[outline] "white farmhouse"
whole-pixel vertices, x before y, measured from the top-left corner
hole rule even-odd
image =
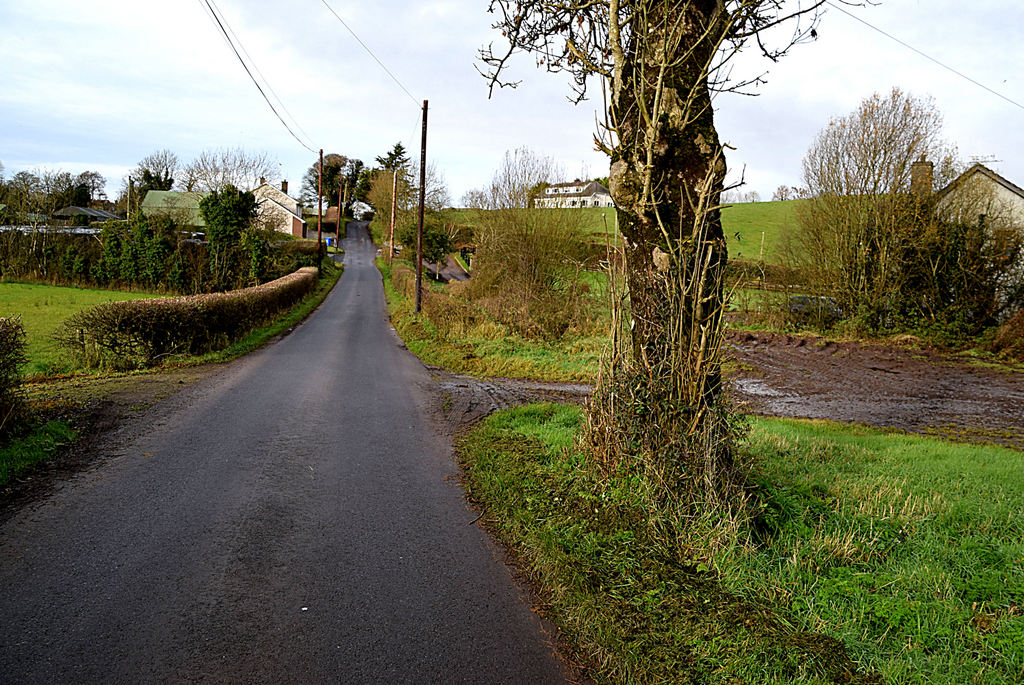
[[[545,190],[544,194],[534,200],[535,207],[543,208],[614,207],[608,188],[595,181],[582,181],[578,179],[572,182],[549,185]]]
[[[936,193],[938,207],[956,211],[973,211],[977,216],[968,217],[970,221],[985,215],[988,221],[996,220],[1020,227],[1024,227],[1024,190],[982,164],[976,163],[947,186]],[[930,168],[924,172],[930,172]]]
[[[306,237],[307,222],[302,219],[302,206],[298,201],[287,194],[287,181],[282,181],[280,189],[269,183],[264,183],[256,188],[253,192],[257,201],[257,216],[266,228],[298,237]]]

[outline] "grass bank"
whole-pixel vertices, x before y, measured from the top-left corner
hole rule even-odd
[[[12,481],[54,455],[63,447],[73,442],[77,434],[66,421],[51,421],[36,427],[30,433],[14,440],[0,449],[0,489],[4,488]]]
[[[570,382],[589,382],[597,372],[598,361],[605,345],[605,336],[566,336],[559,340],[547,342],[525,338],[515,334],[506,326],[489,318],[466,330],[453,333],[428,315],[426,306],[420,315],[415,314],[412,300],[396,289],[391,279],[391,267],[381,258],[376,262],[381,272],[392,323],[407,347],[425,363],[442,367],[454,372],[480,376],[498,376]],[[443,292],[447,286],[431,283],[431,287]]]
[[[636,510],[636,483],[601,476],[575,444],[581,409],[556,405],[536,405],[494,414],[461,442],[469,493],[480,503],[491,528],[515,551],[528,574],[537,582],[550,615],[600,682],[786,683],[863,682],[912,683],[1014,683],[1024,678],[1024,466],[1017,452],[816,422],[754,419],[745,449],[754,461],[759,504],[733,544],[702,569],[666,556],[650,532],[658,511]]]

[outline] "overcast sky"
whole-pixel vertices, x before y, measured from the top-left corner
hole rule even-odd
[[[513,63],[513,75],[524,82],[518,90],[498,90],[490,100],[486,85],[473,66],[478,48],[496,38],[484,0],[327,1],[412,93],[398,87],[319,0],[216,0],[217,5],[262,74],[303,130],[310,146],[359,158],[370,164],[399,140],[418,154],[420,101],[430,99],[428,154],[445,176],[456,204],[465,191],[486,184],[506,150],[525,145],[560,162],[568,177],[607,175],[608,162],[592,145],[598,101],[572,106],[565,77],[539,71],[528,56]],[[0,159],[7,177],[22,169],[98,170],[108,178],[108,192],[115,195],[126,172],[148,153],[167,147],[186,163],[206,148],[226,146],[268,151],[295,189],[314,156],[291,137],[262,99],[199,1],[65,0],[0,1]],[[769,72],[758,97],[722,96],[715,102],[721,138],[737,149],[727,155],[733,181],[745,169],[746,187],[769,199],[776,186],[800,184],[800,161],[816,133],[833,117],[848,114],[866,97],[897,86],[918,96],[932,96],[946,120],[945,137],[958,145],[962,156],[992,158],[991,167],[1024,186],[1024,110],[964,80],[836,10],[828,10],[818,28],[818,41],[797,47],[777,65],[746,59],[748,72]],[[1015,101],[1024,103],[1024,3],[1006,0],[891,0],[875,6],[849,8],[853,14]]]

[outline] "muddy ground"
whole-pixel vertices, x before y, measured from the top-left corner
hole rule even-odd
[[[991,442],[1024,450],[1024,368],[991,362],[984,363],[965,357],[919,348],[855,342],[836,342],[814,337],[802,337],[771,333],[733,333],[729,337],[727,352],[737,363],[731,374],[735,398],[750,412],[774,416],[848,421],[977,442]]]

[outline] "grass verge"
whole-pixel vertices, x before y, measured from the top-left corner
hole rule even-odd
[[[442,367],[454,372],[484,377],[495,376],[538,379],[559,382],[590,382],[596,374],[599,360],[606,343],[605,336],[581,337],[567,336],[557,341],[547,342],[527,339],[511,332],[506,326],[491,320],[455,335],[443,330],[425,314],[415,314],[412,300],[396,290],[392,283],[390,266],[381,258],[376,262],[383,276],[384,288],[392,323],[407,347],[425,363]]]
[[[1018,452],[818,422],[758,419],[753,421],[746,449],[756,462],[757,507],[734,544],[714,560],[713,569],[694,568],[664,554],[665,547],[651,537],[656,511],[636,510],[638,483],[601,477],[574,444],[582,410],[561,405],[536,405],[493,414],[460,442],[469,493],[484,510],[491,529],[519,556],[522,566],[538,584],[549,615],[599,682],[789,683],[793,682],[1010,683],[1024,679],[1024,516],[1024,472]]]
[[[270,325],[254,330],[244,338],[225,348],[200,356],[178,360],[178,364],[190,365],[225,362],[233,360],[258,349],[274,338],[289,330],[306,318],[322,303],[340,278],[344,269],[342,265],[326,262],[320,266],[322,276],[318,288]]]
[[[7,486],[11,481],[57,453],[59,449],[72,442],[78,435],[65,421],[52,421],[36,427],[29,434],[12,441],[0,450],[0,488]]]

